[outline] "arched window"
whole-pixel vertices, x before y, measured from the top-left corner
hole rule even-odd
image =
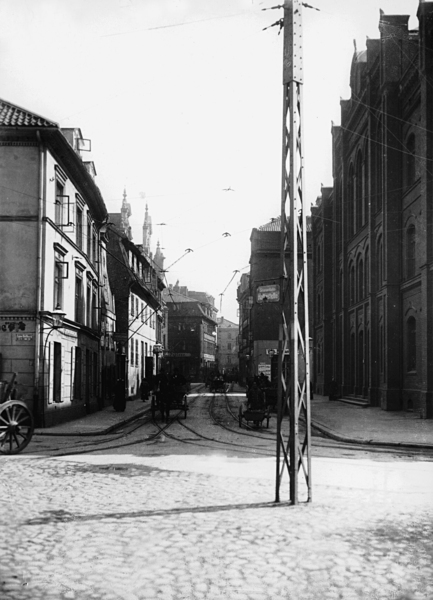
[[[370,289],[370,276],[369,255],[369,249],[367,248],[365,252],[365,277],[364,294],[366,297],[369,293]]]
[[[363,186],[363,166],[362,155],[359,151],[356,161],[355,182],[354,215],[354,231],[356,232],[359,228],[363,226],[365,221],[364,209]]]
[[[412,223],[406,230],[406,272],[407,278],[412,278],[415,274],[415,270],[416,240],[416,234],[415,227]]]
[[[353,264],[350,268],[350,278],[349,282],[350,288],[350,302],[352,305],[355,301],[355,269]]]
[[[358,300],[362,300],[364,297],[364,266],[361,257],[358,261],[357,270],[358,286]]]
[[[416,347],[416,321],[414,317],[409,317],[406,327],[407,333],[407,371],[415,371],[416,369],[417,356]]]
[[[348,235],[352,236],[354,232],[354,221],[356,213],[355,204],[355,188],[354,183],[355,177],[353,164],[351,164],[349,169],[348,188],[348,204],[347,202],[348,210]]]
[[[416,142],[415,135],[411,134],[408,138],[406,144],[406,148],[405,161],[406,167],[405,171],[406,177],[406,182],[407,186],[411,186],[415,182],[416,176],[416,160],[415,156],[416,152]]]
[[[382,287],[383,281],[383,241],[381,236],[378,241],[377,250],[377,285],[378,289]]]

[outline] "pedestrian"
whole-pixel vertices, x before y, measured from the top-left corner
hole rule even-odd
[[[144,401],[148,400],[149,396],[150,388],[149,382],[147,381],[146,377],[143,377],[140,387],[140,394],[142,401]]]

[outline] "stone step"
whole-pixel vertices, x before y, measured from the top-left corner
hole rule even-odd
[[[369,406],[369,402],[367,400],[359,398],[353,397],[346,397],[344,398],[339,398],[338,401],[341,402],[349,404],[358,406],[363,408],[367,408]]]

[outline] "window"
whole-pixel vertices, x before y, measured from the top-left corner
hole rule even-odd
[[[228,342],[227,346],[227,350],[230,351],[232,350],[232,346],[231,342]]]
[[[139,362],[139,348],[138,341],[136,338],[135,343],[135,354],[136,366],[138,366]]]
[[[350,302],[352,305],[355,301],[355,270],[353,264],[350,268],[350,274],[349,272],[350,282],[349,280],[350,288]]]
[[[364,268],[362,259],[359,259],[358,264],[358,274],[357,272],[358,278],[358,300],[362,300],[364,297]]]
[[[83,212],[81,208],[77,206],[76,221],[76,243],[78,247],[78,248],[82,250],[83,246]]]
[[[406,272],[407,278],[412,278],[415,274],[415,265],[416,243],[416,233],[414,225],[410,225],[406,232]]]
[[[75,349],[74,373],[73,390],[73,398],[77,400],[81,400],[81,391],[82,369],[82,352],[81,348],[77,346]]]
[[[95,231],[93,229],[92,234],[92,261],[95,262],[97,261],[97,255],[98,257],[97,250],[97,236]]]
[[[134,364],[134,339],[131,339],[130,344],[130,361],[132,367]]]
[[[141,322],[144,322],[144,303],[141,303]]]
[[[83,282],[81,273],[76,273],[75,282],[75,319],[78,323],[82,323],[83,319]]]
[[[63,288],[64,270],[66,270],[67,265],[56,257],[55,259],[54,278],[54,299],[53,301],[54,309],[59,308],[63,308]]]
[[[377,253],[377,284],[378,288],[382,288],[383,278],[383,244],[382,237],[380,237],[378,242]]]
[[[61,343],[54,342],[53,373],[53,398],[54,402],[62,402],[61,391],[62,386],[61,384],[62,362],[62,348]]]
[[[91,327],[92,312],[91,301],[91,287],[89,281],[87,285],[86,306],[86,326]]]
[[[139,302],[137,297],[136,300],[136,314],[138,318],[139,312]]]
[[[406,325],[407,333],[407,371],[415,371],[416,369],[417,356],[416,355],[416,321],[414,317],[410,317],[407,321],[407,327]]]
[[[93,329],[97,329],[98,325],[97,300],[97,295],[96,290],[97,289],[93,288],[92,293],[92,327]]]
[[[415,156],[416,150],[416,142],[414,134],[411,134],[408,139],[406,143],[406,152],[405,156],[406,170],[406,183],[408,187],[414,184],[416,177],[416,160]]]
[[[135,305],[134,298],[135,297],[131,296],[131,308],[130,306],[131,312],[131,316],[134,316],[135,315],[134,308],[135,310]]]
[[[87,255],[90,262],[92,259],[91,253],[92,249],[92,228],[91,221],[88,217],[87,226]]]

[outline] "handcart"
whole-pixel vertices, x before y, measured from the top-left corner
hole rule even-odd
[[[239,408],[239,427],[242,428],[242,421],[245,421],[247,425],[250,422],[254,423],[254,425],[258,427],[262,425],[264,420],[266,420],[266,427],[269,428],[270,412],[270,407],[268,406],[261,409],[252,409],[241,405]]]
[[[34,429],[34,423],[32,414],[25,402],[15,399],[11,399],[13,395],[16,373],[13,373],[10,383],[2,382],[5,385],[0,388],[0,454],[18,454],[28,445],[32,437]]]

